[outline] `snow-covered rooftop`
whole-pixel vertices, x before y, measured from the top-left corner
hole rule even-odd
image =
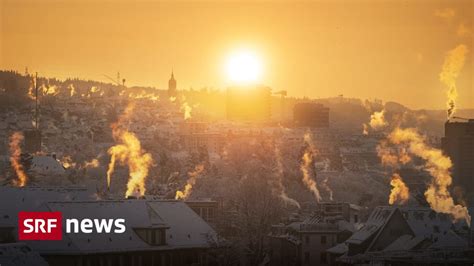
[[[442,238],[449,230],[454,229],[459,231],[466,230],[463,227],[468,225],[464,221],[460,221],[456,223],[453,223],[452,218],[447,214],[442,213],[438,213],[427,207],[413,207],[407,206],[405,207],[401,207],[399,208],[412,230],[415,232],[416,236],[421,236],[427,238]]]
[[[14,243],[10,244],[0,244],[0,265],[5,266],[46,266],[49,264],[36,252],[32,251],[32,249],[23,243]]]
[[[346,242],[354,244],[359,244],[370,238],[374,234],[385,225],[395,211],[399,210],[414,233],[413,239],[409,239],[405,236],[398,239],[390,248],[397,248],[397,245],[401,245],[410,244],[410,241],[416,241],[420,239],[427,239],[435,243],[433,247],[442,245],[448,247],[453,246],[458,247],[467,245],[467,242],[459,236],[456,232],[463,234],[467,234],[467,224],[462,221],[454,223],[448,214],[438,213],[427,207],[399,206],[379,206],[370,215],[368,220],[364,226],[350,237]],[[457,237],[447,238],[453,234]]]
[[[377,207],[371,214],[368,219],[365,225],[359,230],[352,235],[346,242],[354,244],[360,244],[369,238],[381,228],[392,214],[394,209],[395,208],[389,207]]]
[[[33,173],[35,174],[44,175],[61,175],[65,173],[65,171],[61,163],[52,157],[47,155],[34,155],[32,159],[30,168],[28,170]]]
[[[101,201],[91,200],[91,196],[86,189],[38,188],[28,187],[24,188],[0,187],[0,194],[0,221],[0,227],[8,227],[17,228],[17,212],[22,211],[61,211],[63,218],[63,231],[65,231],[65,218],[86,219],[125,219],[126,232],[121,234],[106,234],[64,233],[62,241],[52,241],[45,245],[40,241],[27,241],[28,245],[34,250],[44,254],[81,254],[144,250],[187,248],[205,248],[210,246],[212,241],[216,241],[216,232],[184,202],[171,200],[151,200],[141,199],[119,200],[105,200]],[[166,245],[154,246],[147,243],[136,234],[135,229],[165,229]]]
[[[426,239],[424,237],[408,235],[407,233],[407,235],[403,235],[401,236],[396,240],[384,249],[384,251],[395,251],[410,250],[412,249],[421,243],[421,242]]]
[[[27,186],[22,188],[6,186],[2,186],[0,189],[0,226],[17,226],[17,213],[20,211],[39,211],[44,210],[44,203],[52,201],[66,201],[89,200],[93,199],[93,192],[84,188],[47,187],[37,187]]]

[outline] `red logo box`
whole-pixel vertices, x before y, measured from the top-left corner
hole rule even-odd
[[[62,212],[19,212],[18,217],[18,240],[62,240]]]

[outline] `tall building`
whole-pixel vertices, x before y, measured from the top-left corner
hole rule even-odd
[[[270,120],[271,116],[271,88],[264,86],[236,86],[227,88],[227,98],[226,103],[227,117],[229,120],[261,122]]]
[[[174,74],[172,70],[171,77],[168,83],[168,96],[171,97],[176,97],[177,95],[177,83],[174,77]]]
[[[465,122],[445,122],[445,135],[442,139],[442,148],[444,153],[449,156],[453,164],[452,171],[454,186],[460,187],[463,191],[465,196],[470,202],[474,202],[474,185],[473,187],[474,174],[474,119],[470,119]]]
[[[329,108],[325,107],[321,104],[308,102],[298,103],[295,105],[293,110],[294,122],[296,126],[306,127],[321,128],[325,128],[329,127]]]

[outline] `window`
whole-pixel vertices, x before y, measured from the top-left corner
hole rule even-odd
[[[163,230],[155,230],[155,234],[156,242],[154,242],[158,245],[165,245],[165,231]]]
[[[144,241],[150,245],[166,245],[165,233],[165,229],[160,228],[148,229],[149,228],[145,229],[140,228],[138,229],[134,229],[137,235]]]
[[[321,252],[320,255],[320,263],[322,264],[326,264],[327,262],[327,253],[325,252]]]
[[[310,262],[310,254],[309,252],[305,252],[304,255],[304,262],[305,264],[309,264]]]
[[[157,236],[156,238],[157,233],[155,231],[151,231],[151,242],[150,240],[151,244],[155,245],[153,244],[157,244]]]
[[[358,215],[354,215],[354,223],[358,223]]]
[[[322,235],[324,236],[321,236],[321,244],[326,244],[327,241],[326,236]]]
[[[306,245],[307,244],[311,243],[310,242],[310,236],[306,235],[305,238]]]

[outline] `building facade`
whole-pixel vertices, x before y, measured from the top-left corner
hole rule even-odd
[[[321,128],[325,128],[329,127],[329,108],[317,103],[306,102],[304,103],[299,103],[294,106],[293,112],[293,116],[295,125],[300,127]]]
[[[301,221],[294,221],[286,225],[274,225],[269,236],[270,254],[270,265],[278,266],[283,265],[332,265],[331,257],[327,250],[342,243],[351,236],[360,220],[360,207],[352,204],[341,202],[321,202],[313,213]]]
[[[445,155],[449,156],[453,164],[452,171],[454,186],[463,190],[464,197],[471,203],[474,202],[474,187],[473,185],[474,175],[474,119],[470,119],[465,122],[445,122],[445,135],[442,139],[442,149]]]

